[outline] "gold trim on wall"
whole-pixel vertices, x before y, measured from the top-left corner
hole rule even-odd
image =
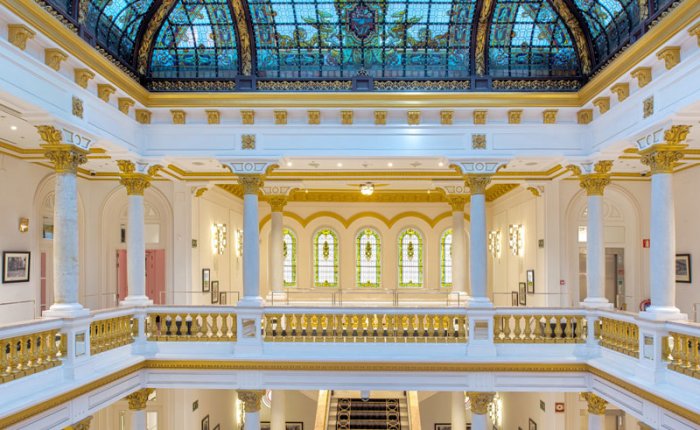
[[[333,219],[339,222],[347,229],[355,222],[363,218],[372,218],[377,219],[383,223],[388,228],[392,228],[398,221],[408,218],[417,218],[423,221],[433,228],[441,221],[452,216],[452,211],[444,212],[437,216],[432,218],[419,212],[413,211],[402,212],[389,219],[380,213],[371,211],[365,211],[357,213],[346,219],[341,215],[337,213],[329,211],[325,211],[317,212],[304,218],[292,212],[284,211],[283,216],[290,218],[298,222],[304,229],[314,220],[325,217]],[[271,215],[269,214],[260,220],[259,227],[260,231],[270,221]],[[465,221],[470,222],[470,216],[465,214]]]

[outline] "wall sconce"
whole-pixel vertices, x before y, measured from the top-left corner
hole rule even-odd
[[[514,256],[519,256],[523,248],[523,226],[520,224],[510,224],[509,227],[509,246]]]
[[[213,224],[211,228],[212,238],[212,249],[215,255],[216,254],[222,255],[224,252],[227,245],[227,228],[225,224]]]
[[[235,230],[234,239],[235,253],[236,257],[241,257],[243,252],[243,232],[240,228]]]
[[[501,234],[500,230],[495,230],[490,232],[489,231],[488,240],[488,248],[493,258],[500,258],[501,254]]]
[[[29,219],[27,218],[20,218],[19,221],[19,231],[23,233],[27,232],[29,229]]]

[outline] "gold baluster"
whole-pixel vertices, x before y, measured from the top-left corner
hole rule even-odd
[[[513,341],[516,343],[520,343],[522,340],[521,338],[522,334],[522,330],[521,326],[522,316],[518,315],[514,315],[514,337]]]
[[[511,325],[511,320],[513,317],[513,315],[505,315],[504,317],[503,315],[504,321],[504,326],[503,324],[504,332],[504,337],[503,341],[506,342],[511,342],[512,340],[511,336],[512,332]]]

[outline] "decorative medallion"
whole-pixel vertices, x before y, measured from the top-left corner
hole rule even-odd
[[[376,29],[376,12],[363,3],[365,2],[360,2],[352,9],[348,11],[347,20],[349,30],[360,40],[364,40],[373,34]]]

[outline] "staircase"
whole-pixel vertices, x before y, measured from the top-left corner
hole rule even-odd
[[[338,397],[332,396],[330,402],[327,430],[410,430],[409,425],[407,401],[405,394],[394,398],[372,398],[364,401],[359,398]]]

